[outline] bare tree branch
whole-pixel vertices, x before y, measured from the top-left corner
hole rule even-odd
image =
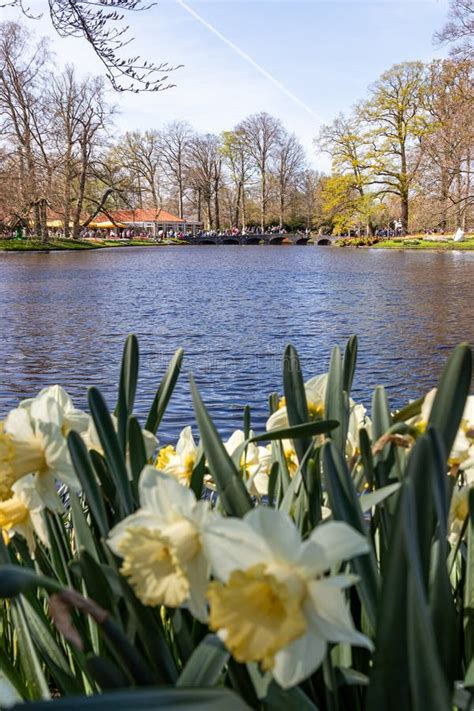
[[[183,65],[171,66],[167,62],[155,63],[137,56],[123,57],[122,50],[134,40],[129,35],[129,25],[124,24],[125,12],[146,12],[156,3],[144,4],[144,0],[46,0],[52,23],[60,37],[85,38],[105,68],[107,77],[116,91],[153,92],[166,90],[174,86],[169,80],[169,75]],[[6,0],[0,7],[17,7],[30,19],[36,19],[22,0]]]

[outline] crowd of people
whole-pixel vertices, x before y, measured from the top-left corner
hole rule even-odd
[[[278,235],[285,235],[289,233],[284,227],[274,226],[270,226],[262,230],[261,226],[250,226],[243,229],[235,227],[223,230],[201,230],[195,233],[194,238],[204,238],[208,237],[212,238],[219,237],[236,237],[255,236],[267,234]],[[293,234],[305,235],[309,237],[311,233],[309,229],[301,230],[292,231]],[[182,238],[184,239],[193,237],[192,233],[186,233]],[[179,237],[179,232],[177,236]]]

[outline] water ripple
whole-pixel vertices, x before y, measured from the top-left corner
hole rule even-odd
[[[142,362],[136,413],[143,419],[168,360],[180,345],[187,351],[182,374],[162,427],[161,440],[172,438],[192,417],[187,374],[192,371],[210,411],[224,435],[241,425],[244,404],[251,404],[256,428],[265,424],[268,393],[281,389],[281,353],[289,341],[298,348],[306,377],[327,370],[331,346],[343,343],[354,332],[360,336],[359,362],[354,394],[367,400],[376,384],[385,384],[394,407],[425,392],[435,384],[448,351],[460,341],[474,341],[472,294],[474,253],[412,253],[294,247],[233,247],[201,248],[127,249],[76,253],[0,254],[0,303],[2,382],[0,389],[1,413],[46,385],[59,382],[67,387],[79,407],[86,407],[87,387],[94,384],[102,390],[110,406],[114,406],[123,340],[130,331],[139,335]]]

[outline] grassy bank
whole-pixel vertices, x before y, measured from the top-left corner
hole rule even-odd
[[[0,251],[48,251],[53,250],[58,251],[85,250],[132,246],[146,246],[153,247],[160,246],[160,244],[146,240],[96,240],[92,241],[76,240],[51,240],[47,242],[43,242],[39,240],[26,240],[8,239],[6,240],[0,240]]]
[[[474,236],[462,242],[454,242],[451,238],[449,241],[417,238],[410,238],[390,240],[391,239],[380,241],[372,247],[376,249],[431,250],[442,251],[448,251],[457,250],[470,251],[474,250]]]
[[[452,235],[425,236],[426,235],[413,235],[405,237],[398,237],[387,239],[372,237],[349,238],[345,237],[339,239],[334,243],[337,248],[356,247],[379,249],[406,250],[424,250],[447,251],[457,250],[470,251],[474,250],[474,236],[470,235],[462,242],[454,242]]]

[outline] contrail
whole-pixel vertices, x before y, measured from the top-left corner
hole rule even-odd
[[[303,101],[299,97],[294,94],[268,71],[254,60],[251,56],[231,41],[199,14],[184,0],[176,0],[177,3],[189,14],[223,42],[280,90],[283,94],[312,116],[319,123],[324,123],[324,120]]]

